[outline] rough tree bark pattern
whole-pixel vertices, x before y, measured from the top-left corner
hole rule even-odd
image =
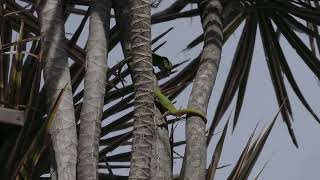
[[[151,12],[149,0],[131,0],[130,2],[132,15],[131,24],[132,31],[131,32],[131,38],[133,65],[133,73],[134,77],[133,79],[135,92],[134,103],[135,108],[134,115],[134,123],[133,138],[132,155],[129,179],[150,179],[150,164],[152,147],[152,143],[154,131],[154,110],[155,106],[153,93],[155,80],[155,76],[153,72],[151,48]]]
[[[221,17],[222,7],[219,0],[199,0],[198,5],[201,15],[201,19],[204,32],[204,45],[201,57],[201,63],[197,73],[188,104],[188,108],[194,108],[206,114],[208,104],[216,77],[221,56],[222,41],[223,39]],[[206,147],[205,124],[199,117],[187,117],[186,128],[186,145],[185,152],[184,167],[182,176],[184,180],[204,180],[206,173]]]
[[[151,164],[150,180],[167,180],[172,179],[171,162],[170,142],[169,141],[168,131],[165,127],[159,128],[155,127],[155,133],[153,139],[152,149]],[[129,0],[113,0],[113,6],[115,9],[115,14],[116,22],[120,29],[122,49],[126,58],[129,56],[131,50],[130,29],[131,29],[130,24],[131,20],[130,10],[130,6],[128,8]],[[164,119],[160,119],[161,114],[159,110],[155,107],[157,119],[156,117],[155,122],[159,124],[163,123]],[[133,68],[130,65],[129,68]],[[154,85],[157,85],[156,81]]]
[[[130,6],[127,5],[131,2],[128,0],[113,0],[113,7],[114,7],[116,23],[120,30],[120,34],[121,40],[120,40],[122,48],[125,58],[127,58],[131,49],[130,30],[131,30],[130,23],[131,21]]]
[[[65,46],[64,19],[61,1],[53,0],[44,0],[42,6],[41,19],[42,47],[42,57],[45,62],[44,77],[47,88],[46,92],[48,107],[50,109],[60,92],[65,86],[67,84],[63,97],[50,130],[55,158],[55,165],[56,169],[55,173],[55,177],[60,180],[76,179],[77,144],[76,126],[74,114],[74,108],[72,98],[70,75],[67,55],[64,48]]]
[[[150,180],[168,180],[172,179],[171,155],[171,150],[170,146],[169,133],[167,128],[165,127],[155,127],[155,133],[153,139],[152,153],[151,164]],[[157,124],[161,124],[166,123],[162,116],[161,112],[156,108],[155,109],[155,117],[156,115],[155,122]]]
[[[79,156],[78,154],[77,175],[77,180],[98,180],[99,146],[101,123],[101,119],[104,101],[106,74],[107,67],[106,65],[106,61],[108,46],[108,42],[110,23],[110,16],[111,0],[97,0],[92,4],[91,9],[89,31],[89,37],[87,46],[86,63],[86,73],[84,79],[84,97],[83,104],[80,116],[80,126],[78,148]]]

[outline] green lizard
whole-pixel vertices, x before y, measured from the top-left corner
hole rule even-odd
[[[163,117],[170,115],[178,117],[185,115],[192,115],[200,117],[206,124],[207,122],[206,116],[203,113],[198,111],[194,109],[182,109],[178,110],[167,97],[161,92],[160,88],[156,87],[154,91],[155,100],[158,101],[163,108],[166,112],[163,115]],[[152,60],[153,66],[159,67],[158,68],[162,71],[166,71],[169,75],[172,69],[172,64],[168,59],[167,57],[161,56],[154,53],[152,55]],[[132,61],[132,58],[128,57],[130,58],[125,59],[120,66],[118,72],[118,77],[120,77],[122,85],[124,86],[123,82],[121,75],[121,70],[125,63],[128,63]]]
[[[163,117],[170,115],[172,115],[178,117],[185,115],[192,115],[200,117],[204,122],[206,125],[207,121],[206,116],[201,112],[194,109],[179,109],[181,110],[176,109],[176,108],[168,98],[168,97],[164,95],[158,87],[157,86],[154,90],[154,95],[156,100],[160,103],[163,108],[167,110],[163,115]]]
[[[160,70],[165,72],[169,75],[173,67],[172,64],[167,57],[158,55],[154,53],[152,55],[152,60],[153,66],[155,66],[159,68]],[[120,79],[122,85],[124,86],[124,80],[121,75],[121,71],[124,65],[128,63],[132,62],[132,58],[130,56],[122,61],[120,66],[118,70],[118,76]]]
[[[152,55],[152,60],[153,66],[159,67],[158,68],[162,71],[171,72],[172,68],[173,68],[172,64],[167,57],[158,55],[154,53]]]

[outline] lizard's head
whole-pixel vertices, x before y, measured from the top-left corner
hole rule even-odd
[[[171,72],[171,71],[173,67],[172,63],[171,63],[167,57],[163,57],[163,67],[160,68],[159,66],[160,70],[163,70]]]
[[[154,54],[152,55],[153,59],[153,65],[157,67],[162,71],[166,71],[167,73],[168,71],[169,75],[173,67],[172,64],[167,57],[163,56],[160,56],[156,54]]]

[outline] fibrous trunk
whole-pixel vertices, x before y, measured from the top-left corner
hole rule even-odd
[[[164,127],[159,128],[155,127],[155,133],[153,139],[151,161],[150,180],[161,180],[159,179],[167,180],[172,179],[172,174],[170,161],[171,161],[170,143],[169,141],[168,130]],[[130,6],[128,8],[129,0],[113,0],[113,6],[115,9],[115,14],[116,22],[120,29],[121,42],[122,48],[125,58],[129,57],[131,51],[131,47],[130,32],[131,28],[130,21],[131,23]],[[159,124],[164,123],[160,113],[155,107],[157,119],[155,117],[155,123],[159,122]],[[127,67],[132,70],[132,64]],[[131,74],[132,78],[133,76],[132,72]],[[154,85],[157,85],[156,81]]]
[[[125,58],[128,58],[129,55],[131,50],[131,46],[130,33],[131,27],[130,23],[131,21],[130,6],[127,5],[130,3],[130,0],[113,0],[113,5],[115,13],[115,17],[116,23],[119,28],[120,37],[120,41],[122,48],[123,53]]]
[[[150,175],[150,166],[154,129],[154,110],[155,106],[153,93],[155,80],[155,76],[153,72],[151,48],[151,12],[149,0],[131,0],[130,2],[132,15],[131,24],[132,31],[131,32],[131,39],[132,51],[131,51],[133,62],[133,78],[135,94],[134,101],[134,123],[133,138],[132,155],[130,167],[129,179],[149,179]]]
[[[155,127],[155,133],[153,139],[152,153],[151,162],[150,180],[168,180],[172,179],[172,171],[171,156],[172,158],[171,150],[171,146],[170,144],[168,128],[164,126],[157,126],[159,127]],[[155,111],[155,124],[162,124],[166,123],[160,111],[156,108]]]

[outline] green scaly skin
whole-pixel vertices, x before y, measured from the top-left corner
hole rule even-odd
[[[159,67],[158,68],[162,71],[172,72],[171,71],[173,67],[172,64],[167,57],[163,56],[160,56],[154,53],[152,55],[152,60],[153,66]]]
[[[161,105],[162,106],[167,110],[163,115],[164,117],[170,115],[177,116],[175,117],[180,117],[184,115],[191,115],[200,117],[204,122],[206,125],[207,121],[206,116],[201,112],[198,111],[194,109],[182,109],[180,110],[176,109],[176,108],[168,98],[168,97],[163,94],[159,88],[155,88],[154,91],[154,95]]]
[[[172,103],[161,91],[158,87],[154,89],[154,95],[156,100],[158,100],[162,107],[166,109],[167,110],[163,115],[163,117],[170,115],[178,117],[180,117],[184,115],[191,115],[200,117],[204,122],[204,123],[208,123],[206,117],[203,113],[198,111],[194,109],[184,109],[178,110]],[[153,53],[152,56],[152,60],[153,66],[159,67],[158,68],[162,71],[166,71],[170,73],[172,69],[172,64],[168,59],[167,57],[156,55],[158,54]],[[121,66],[119,68],[118,73],[118,77],[120,77],[122,85],[124,86],[123,80],[121,76],[121,70],[124,65],[124,64],[128,63],[132,61],[132,58],[129,57],[123,61]]]

